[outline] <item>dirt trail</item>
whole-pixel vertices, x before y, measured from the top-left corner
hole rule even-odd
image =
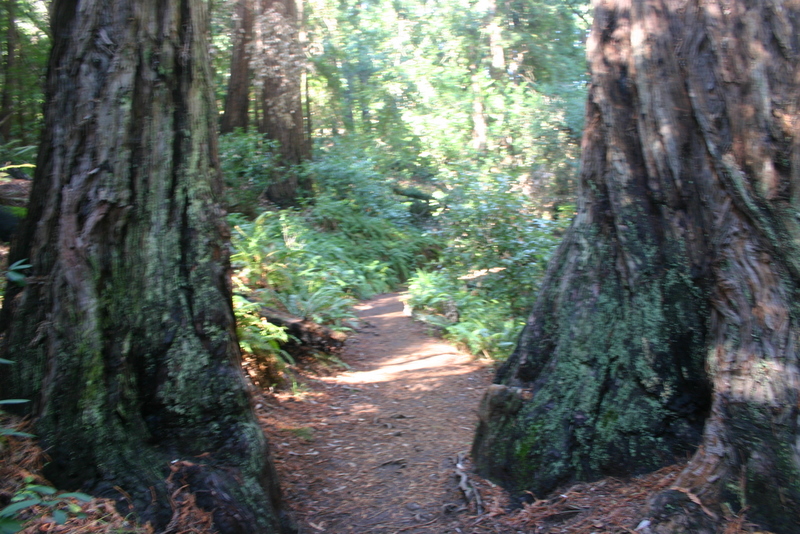
[[[508,495],[500,488],[470,473],[470,481],[480,493],[484,504],[482,515],[464,497],[455,474],[457,458],[469,450],[477,418],[476,412],[483,390],[490,384],[493,374],[492,363],[478,360],[425,333],[425,327],[405,316],[398,294],[381,295],[356,307],[363,326],[348,340],[342,359],[352,368],[328,377],[304,377],[310,390],[264,396],[257,410],[271,441],[285,499],[297,521],[301,533],[358,534],[631,534],[644,524],[650,498],[669,487],[683,468],[680,463],[647,475],[624,480],[611,478],[565,487],[521,509],[511,509]],[[726,534],[755,534],[742,513],[723,524]]]
[[[477,419],[476,410],[484,388],[490,383],[493,372],[488,362],[480,361],[425,333],[425,327],[405,316],[397,293],[379,296],[356,307],[362,326],[348,341],[341,359],[352,368],[333,376],[311,379],[309,391],[273,397],[259,405],[262,422],[267,426],[286,499],[304,534],[313,532],[369,534],[407,532],[412,534],[463,532],[469,513],[453,472],[458,454],[468,452]]]

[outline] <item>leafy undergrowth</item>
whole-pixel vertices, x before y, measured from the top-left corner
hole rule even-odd
[[[231,214],[234,303],[240,341],[251,370],[258,370],[259,376],[251,376],[259,383],[268,385],[286,383],[287,369],[296,365],[296,355],[288,352],[287,345],[292,340],[284,328],[269,323],[264,316],[264,307],[315,323],[336,332],[350,332],[358,324],[352,308],[357,300],[394,289],[437,254],[441,241],[415,224],[406,204],[393,193],[390,181],[379,175],[368,158],[345,151],[332,150],[297,171],[312,175],[316,188],[316,198],[302,208],[265,211],[253,219],[241,214]],[[319,353],[320,360],[336,360],[332,356]],[[245,161],[237,165],[260,165],[258,161]],[[236,171],[246,177],[254,173],[246,169]]]
[[[148,534],[154,531],[150,528],[137,526],[120,515],[116,510],[112,501],[105,499],[90,499],[80,494],[57,492],[41,474],[41,470],[47,459],[45,454],[37,444],[35,438],[19,435],[0,437],[0,532],[7,534],[18,532],[29,534],[41,532],[72,532],[128,534]],[[24,432],[26,425],[3,414],[0,418],[0,427]]]
[[[562,212],[557,219],[542,218],[525,190],[525,176],[515,177],[489,167],[461,164],[440,171],[440,175],[421,182],[394,177],[363,149],[343,141],[320,150],[317,159],[294,172],[307,174],[315,184],[315,198],[303,208],[265,211],[253,219],[240,214],[231,215],[235,291],[240,295],[235,304],[245,351],[259,358],[271,358],[278,373],[285,364],[294,365],[291,355],[279,350],[286,343],[285,334],[265,324],[251,303],[271,307],[336,330],[349,331],[356,325],[351,307],[355,300],[395,290],[400,284],[409,283],[410,297],[406,302],[416,318],[429,324],[470,353],[502,360],[510,354],[537,292],[547,261],[568,224],[569,212]],[[254,155],[252,159],[232,158],[226,170],[226,179],[252,182],[269,165]],[[256,208],[243,185],[234,195],[245,195],[240,201],[230,201],[231,206],[251,206],[243,211],[248,214]],[[239,133],[225,138],[234,147],[253,140]]]
[[[409,297],[405,303],[414,311],[415,317],[439,328],[445,337],[471,353],[503,360],[511,353],[537,292],[547,264],[569,222],[569,218],[545,219],[537,215],[519,180],[498,172],[464,171],[449,181],[455,184],[442,202],[443,207],[438,214],[437,236],[446,244],[436,263],[416,272],[409,282]]]

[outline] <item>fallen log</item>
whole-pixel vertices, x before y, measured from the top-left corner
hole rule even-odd
[[[347,336],[343,333],[334,331],[326,327],[313,322],[270,307],[262,307],[259,314],[273,324],[285,327],[291,336],[290,341],[281,347],[284,350],[294,357],[300,357],[319,352],[331,354],[337,352],[342,348]]]

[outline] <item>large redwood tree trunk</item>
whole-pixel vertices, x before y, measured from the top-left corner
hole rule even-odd
[[[795,533],[800,527],[800,371],[800,216],[800,4],[795,0],[598,0],[588,54],[592,75],[585,130],[578,216],[551,263],[543,288],[514,354],[502,368],[481,406],[481,421],[473,449],[480,470],[510,487],[541,495],[573,480],[644,472],[693,454],[675,489],[657,497],[651,510],[651,532],[714,532],[724,514],[746,509],[747,517],[778,533]]]
[[[194,493],[198,504],[213,513],[215,528],[222,533],[269,533],[285,531],[277,482],[266,439],[254,417],[241,371],[231,303],[226,228],[215,200],[221,188],[216,149],[215,112],[205,38],[207,3],[201,0],[56,0],[52,5],[53,41],[47,84],[46,127],[38,158],[27,220],[13,246],[10,261],[27,258],[32,265],[26,286],[8,288],[1,317],[6,332],[1,353],[17,363],[0,376],[1,395],[31,399],[36,432],[52,458],[48,474],[57,486],[116,498],[125,514],[130,505],[140,518],[163,530],[173,514],[166,478]]]

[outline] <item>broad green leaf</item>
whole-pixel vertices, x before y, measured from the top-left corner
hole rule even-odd
[[[27,263],[28,259],[22,259],[24,260],[19,260],[15,262],[7,268],[11,271],[25,269],[32,267],[32,265]]]
[[[74,498],[81,501],[86,502],[92,501],[93,497],[84,493],[78,492],[69,492],[67,493],[63,493],[58,495],[59,498]]]
[[[29,438],[33,438],[36,437],[32,434],[17,431],[10,428],[0,428],[0,435],[9,436]]]
[[[22,530],[23,526],[21,522],[10,518],[4,517],[0,517],[0,534],[15,534],[21,530]]]
[[[15,271],[8,271],[7,276],[8,280],[19,285],[24,285],[26,281],[26,276],[22,274]]]
[[[61,510],[54,510],[52,515],[53,519],[58,525],[62,525],[66,523],[68,519],[68,515],[63,511]]]
[[[29,485],[26,489],[30,491],[33,491],[42,495],[51,495],[55,494],[57,490],[53,487],[41,485]]]
[[[0,510],[0,517],[12,517],[18,512],[26,508],[40,504],[42,499],[34,498],[33,499],[29,499],[19,502],[14,503],[5,507],[4,509]]]

